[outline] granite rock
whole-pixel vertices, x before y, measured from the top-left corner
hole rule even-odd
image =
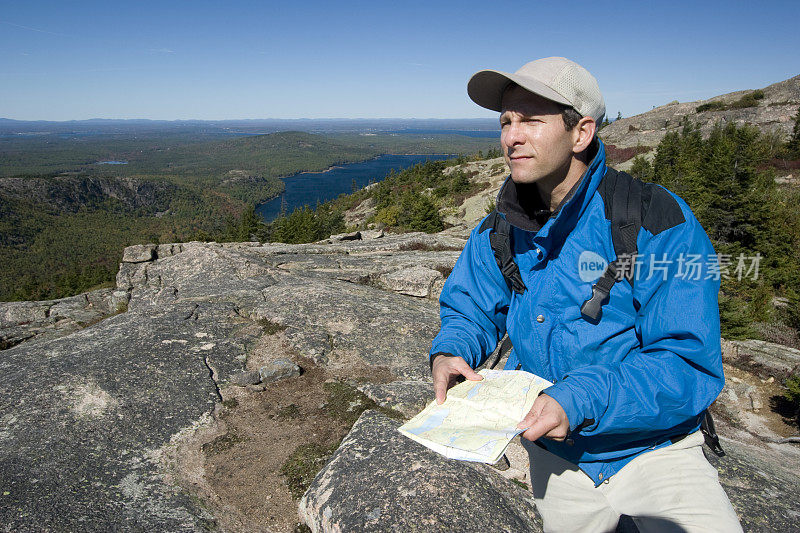
[[[288,359],[278,358],[259,368],[258,372],[260,382],[267,383],[290,378],[300,375],[301,370],[300,367]]]
[[[367,411],[361,416],[336,452],[315,479],[299,503],[300,518],[315,532],[328,531],[424,531],[428,532],[541,531],[541,523],[534,510],[531,494],[486,466],[446,459],[396,432],[399,423],[373,411]]]
[[[126,263],[138,263],[150,261],[155,258],[156,254],[157,245],[149,244],[143,245],[135,245],[126,247],[124,251],[122,261]]]

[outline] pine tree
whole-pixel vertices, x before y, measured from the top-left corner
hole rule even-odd
[[[796,159],[800,158],[800,109],[799,107],[794,119],[794,123],[793,132],[786,147],[790,157]]]
[[[646,182],[653,181],[653,167],[649,161],[642,155],[637,155],[634,159],[630,171],[631,175]]]

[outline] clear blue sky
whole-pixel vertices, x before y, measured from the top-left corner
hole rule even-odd
[[[474,105],[465,94],[468,77],[481,67],[513,71],[530,59],[555,55],[567,56],[586,66],[598,79],[610,114],[634,115],[673,100],[690,101],[740,89],[757,88],[800,74],[800,1],[777,2],[569,2],[407,1],[321,2],[223,1],[31,1],[0,0],[0,117],[28,120],[61,120],[95,118],[212,119],[327,117],[491,117],[496,115]]]

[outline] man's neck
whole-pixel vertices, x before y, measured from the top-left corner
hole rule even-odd
[[[544,205],[549,207],[550,212],[554,212],[558,209],[565,197],[573,187],[581,178],[588,168],[587,164],[577,158],[572,157],[569,167],[564,174],[546,177],[536,182],[537,190]]]

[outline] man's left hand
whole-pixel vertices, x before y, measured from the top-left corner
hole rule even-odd
[[[521,436],[533,442],[541,437],[549,438],[553,440],[562,441],[567,437],[569,430],[569,420],[564,410],[556,400],[546,394],[542,394],[538,396],[529,412],[525,417],[517,426],[518,429],[528,428]]]

